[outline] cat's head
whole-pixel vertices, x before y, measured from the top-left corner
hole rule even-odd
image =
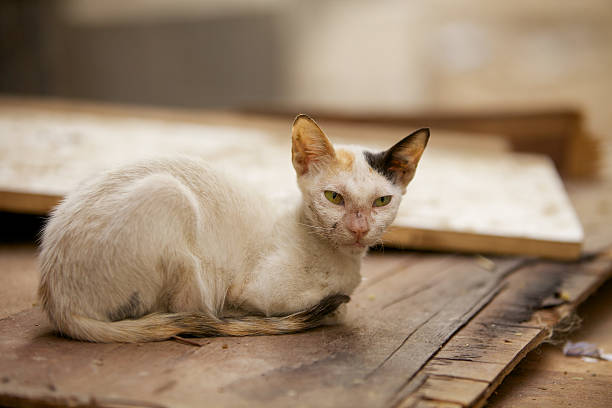
[[[298,185],[304,197],[306,222],[311,233],[319,235],[330,242],[333,246],[350,253],[361,253],[369,246],[379,243],[384,232],[394,219],[407,186],[414,176],[419,161],[429,139],[429,129],[419,129],[397,143],[387,150],[380,152],[371,152],[357,146],[333,146],[324,133],[312,119],[305,115],[300,115],[295,119],[292,129],[292,161],[297,174]]]

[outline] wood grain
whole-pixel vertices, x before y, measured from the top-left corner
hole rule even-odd
[[[491,408],[504,407],[513,407],[570,406],[577,405],[594,408],[606,408],[612,406],[612,393],[609,388],[612,383],[612,364],[604,361],[594,362],[583,361],[580,357],[570,357],[563,354],[561,344],[546,344],[530,353],[503,382],[493,394],[487,406]],[[561,343],[567,339],[574,342],[583,341],[596,344],[608,353],[612,348],[612,316],[609,311],[612,310],[612,281],[608,281],[596,294],[588,299],[578,310],[578,316],[583,318],[579,328],[559,339]]]
[[[597,175],[601,156],[597,139],[584,130],[583,115],[575,109],[550,108],[546,109],[504,111],[443,111],[423,112],[419,114],[373,114],[369,113],[353,114],[347,112],[313,109],[312,114],[326,121],[364,125],[371,124],[384,124],[388,126],[401,126],[418,128],[428,126],[440,129],[460,131],[473,134],[492,135],[502,135],[516,151],[541,153],[551,157],[560,171],[564,176],[583,177],[592,177]],[[290,110],[285,107],[259,107],[246,110],[248,112],[277,117],[290,115]]]
[[[202,394],[214,405],[252,406],[286,405],[298,401],[320,406],[344,406],[366,402],[370,406],[387,406],[403,382],[419,370],[433,352],[487,302],[502,276],[516,265],[516,260],[500,260],[499,269],[494,272],[481,268],[472,257],[397,254],[374,255],[366,263],[364,285],[351,302],[348,325],[325,328],[291,336],[193,339],[204,346],[199,348],[172,341],[134,345],[84,343],[57,337],[51,333],[44,317],[37,308],[0,320],[0,378],[9,379],[0,385],[0,403],[18,400],[48,404],[51,397],[60,398],[59,404],[74,400],[86,405],[110,396],[124,400],[147,401],[167,406],[198,406]],[[441,296],[448,298],[449,302],[439,302]]]
[[[55,337],[37,307],[0,320],[0,403],[33,406],[61,406],[69,403],[84,406],[200,406],[202,394],[210,404],[221,406],[283,406],[299,402],[309,406],[426,406],[433,403],[451,406],[468,406],[481,403],[525,354],[545,338],[554,324],[590,290],[610,275],[612,261],[603,259],[588,260],[572,266],[560,263],[528,264],[516,259],[497,259],[494,272],[483,268],[471,257],[392,253],[374,254],[366,262],[364,283],[350,304],[348,324],[288,336],[194,339],[202,348],[173,341],[133,345],[84,343]],[[555,308],[539,309],[544,300],[561,289],[569,293],[570,302]]]
[[[555,327],[572,313],[586,297],[612,275],[612,261],[605,256],[573,264],[557,263],[536,263],[518,269],[505,280],[507,288],[436,353],[423,369],[421,374],[427,378],[444,378],[448,381],[456,381],[460,384],[474,382],[471,387],[466,387],[459,395],[462,400],[458,401],[457,393],[444,382],[430,382],[419,380],[419,384],[405,398],[410,401],[427,400],[434,396],[437,401],[458,402],[465,406],[481,406],[507,374],[531,351],[551,335]],[[549,298],[557,296],[562,292],[567,300],[557,307],[550,308],[543,306]]]

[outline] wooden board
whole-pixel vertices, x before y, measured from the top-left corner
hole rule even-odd
[[[543,154],[551,158],[564,177],[595,177],[600,169],[602,153],[599,140],[584,129],[584,118],[579,110],[554,107],[533,106],[505,111],[496,111],[483,107],[479,110],[451,111],[427,111],[416,114],[406,113],[384,113],[337,111],[315,108],[309,111],[318,118],[327,121],[361,125],[374,124],[384,124],[407,128],[416,128],[427,126],[437,129],[451,130],[486,136],[494,135],[503,137],[515,151]],[[245,111],[274,117],[291,116],[293,110],[285,105],[281,107],[275,106],[254,107]]]
[[[563,325],[553,344],[544,345],[531,353],[506,377],[501,385],[493,394],[488,404],[489,408],[503,407],[580,406],[606,408],[612,406],[612,394],[609,387],[612,382],[612,363],[601,361],[597,363],[584,361],[579,358],[564,356],[561,347],[565,340],[577,341],[585,341],[596,344],[607,352],[612,351],[612,281],[608,281],[605,286],[587,300],[577,313],[579,324]],[[612,213],[612,186],[608,180],[588,183],[570,183],[568,190],[586,231],[584,250],[588,254],[605,253],[612,242],[612,230],[609,226]],[[612,258],[612,252],[607,252],[609,258]]]
[[[240,338],[218,338],[194,339],[202,348],[171,341],[143,344],[96,344],[74,341],[54,336],[39,309],[34,308],[0,320],[0,405],[33,406],[90,406],[197,407],[205,403],[212,406],[352,406],[397,407],[438,405],[469,406],[480,405],[518,361],[545,338],[554,324],[564,317],[591,291],[611,274],[611,259],[586,260],[577,264],[528,262],[515,259],[497,259],[493,271],[478,258],[421,254],[373,254],[366,261],[364,282],[349,305],[349,317],[347,325],[323,328],[295,335]],[[544,301],[560,291],[567,293],[570,301],[556,307],[540,310]]]
[[[0,107],[0,210],[36,213],[45,213],[84,177],[112,166],[149,156],[180,154],[196,155],[223,166],[229,172],[240,173],[242,179],[276,195],[281,194],[295,197],[298,193],[289,159],[289,118],[285,121],[237,115],[178,113],[171,111],[87,107],[62,104],[27,103],[5,100]],[[487,253],[532,255],[561,259],[574,259],[580,255],[583,232],[552,163],[543,156],[511,154],[483,139],[473,139],[466,144],[449,143],[444,131],[432,130],[434,136],[403,202],[394,226],[384,238],[386,245],[412,248]],[[322,124],[334,142],[366,142],[378,149],[386,148],[410,130],[404,129]]]
[[[409,371],[418,371],[432,353],[490,298],[500,278],[516,264],[515,260],[503,261],[498,271],[492,272],[483,268],[471,257],[424,255],[374,255],[367,262],[364,275],[366,279],[351,303],[348,325],[315,330],[297,335],[268,337],[197,339],[204,347],[198,348],[173,342],[164,342],[140,345],[100,345],[73,341],[53,336],[37,308],[0,320],[0,378],[9,379],[0,384],[0,405],[22,398],[48,402],[57,397],[60,404],[72,400],[87,404],[113,400],[143,400],[165,406],[200,406],[203,394],[212,405],[251,406],[286,405],[294,401],[309,401],[309,405],[336,406],[367,400],[374,406],[385,406]],[[416,345],[419,351],[405,355],[404,351]],[[429,343],[417,340],[435,334]],[[441,294],[446,294],[449,301],[439,302]]]
[[[553,344],[547,344],[532,352],[507,376],[488,402],[489,408],[506,407],[555,407],[575,405],[592,408],[608,408],[612,406],[612,393],[610,389],[612,382],[612,363],[605,361],[586,361],[579,357],[571,357],[563,355],[562,346],[566,339],[574,342],[583,341],[595,344],[606,352],[612,351],[612,289],[612,281],[609,281],[580,307],[577,313],[581,320],[580,326],[572,333],[567,334]]]
[[[433,394],[438,401],[456,402],[464,406],[481,406],[511,370],[532,350],[543,342],[560,322],[570,317],[577,306],[612,275],[612,260],[606,257],[569,266],[565,264],[539,263],[521,268],[506,280],[507,288],[485,309],[451,339],[427,364],[420,373],[420,378],[413,379],[407,386],[415,385],[401,404],[414,403],[431,399]],[[457,383],[465,385],[458,395],[448,383],[453,383],[457,389]],[[555,299],[561,302],[561,306],[548,308],[547,303]],[[567,300],[562,301],[558,296],[561,292]]]

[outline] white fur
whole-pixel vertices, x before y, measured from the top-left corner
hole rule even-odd
[[[136,298],[133,319],[153,312],[205,312],[220,316],[258,314],[270,316],[284,315],[303,310],[331,294],[351,294],[360,282],[360,264],[367,247],[377,243],[394,218],[404,190],[371,169],[364,158],[361,147],[342,147],[354,154],[352,170],[329,171],[319,167],[297,178],[304,199],[298,206],[288,211],[252,187],[231,179],[195,158],[157,159],[110,171],[84,183],[56,208],[44,232],[40,257],[43,305],[56,329],[73,337],[95,339],[74,321],[81,317],[108,322],[112,313]],[[365,219],[370,230],[357,242],[349,228],[357,213]],[[344,195],[344,205],[333,204],[324,197],[324,190],[332,190]],[[393,195],[390,205],[376,208],[371,205],[376,197]]]

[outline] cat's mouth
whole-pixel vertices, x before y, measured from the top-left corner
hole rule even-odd
[[[345,244],[345,246],[353,248],[364,249],[368,246],[364,243],[358,240],[356,241],[351,243]]]

